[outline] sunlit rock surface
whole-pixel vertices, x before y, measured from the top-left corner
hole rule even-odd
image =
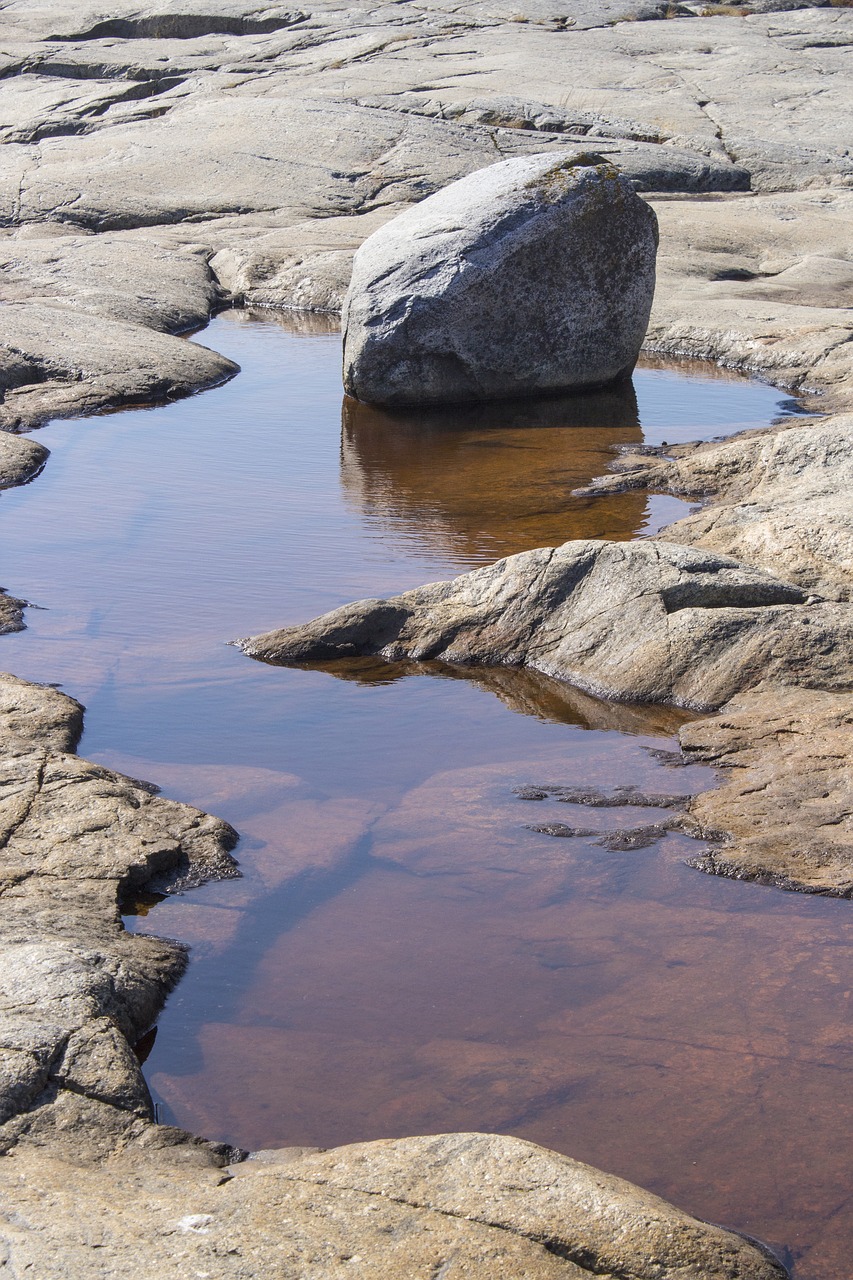
[[[368,600],[345,606],[310,623],[238,642],[248,655],[272,662],[314,662],[358,655],[482,665],[530,666],[594,693],[629,701],[658,701],[699,708],[716,707],[737,692],[770,677],[830,687],[849,684],[853,675],[853,641],[849,627],[851,611],[847,606],[807,602],[801,589],[729,558],[668,543],[638,542],[631,544],[579,541],[519,554],[447,582],[428,585],[387,600]]]
[[[613,474],[599,478],[582,491],[591,496],[652,489],[707,500],[700,510],[670,526],[661,537],[734,555],[773,572],[780,572],[804,588],[832,599],[850,600],[853,589],[853,525],[849,498],[853,484],[853,414],[842,414],[803,423],[793,420],[770,429],[707,444],[675,446],[660,458],[627,453],[615,463]]]
[[[26,1147],[0,1167],[0,1192],[16,1201],[15,1227],[1,1234],[12,1267],[48,1278],[75,1275],[75,1280],[131,1273],[143,1280],[196,1271],[227,1280],[257,1275],[336,1280],[352,1271],[371,1280],[429,1280],[493,1274],[537,1280],[579,1280],[607,1274],[630,1280],[656,1280],[663,1275],[702,1280],[784,1280],[785,1271],[772,1257],[744,1239],[697,1220],[631,1184],[516,1138],[467,1133],[373,1142],[319,1152],[300,1147],[259,1153],[254,1160],[222,1168],[227,1153],[177,1142],[175,1132],[136,1125],[123,1150],[103,1165],[78,1160],[72,1170],[62,1152]]]
[[[654,289],[657,224],[653,211],[635,193],[628,180],[587,152],[560,159],[548,154],[500,162],[452,184],[375,231],[355,254],[352,279],[342,313],[344,388],[358,400],[386,405],[455,403],[595,387],[627,379],[635,365],[646,330]]]
[[[209,0],[103,7],[10,0],[3,9],[1,204],[4,242],[0,297],[6,304],[0,426],[16,428],[133,399],[194,391],[234,369],[173,337],[226,301],[339,309],[356,247],[389,217],[465,174],[511,156],[594,148],[650,196],[664,232],[649,340],[658,351],[716,359],[796,388],[817,387],[836,408],[850,403],[850,49],[853,11],[834,5],[789,10],[787,0],[673,5],[642,0],[529,0],[428,7],[313,4],[309,10]],[[227,1179],[227,1155],[148,1122],[141,1078],[120,1037],[146,1023],[178,967],[175,947],[140,939],[117,944],[115,880],[19,875],[23,855],[3,891],[9,943],[57,936],[69,963],[23,966],[30,999],[24,1022],[9,1022],[5,1102],[15,1113],[3,1131],[15,1154],[0,1162],[4,1203],[14,1208],[2,1242],[13,1268],[45,1276],[293,1273],[308,1262],[312,1274],[447,1276],[473,1271],[576,1276],[585,1265],[510,1227],[489,1226],[367,1190],[331,1189],[315,1180],[281,1182],[273,1171],[266,1200],[255,1177]],[[805,849],[810,828],[830,832],[834,852],[823,864],[823,888],[850,883],[841,874],[847,693],[782,688],[758,691],[683,741],[709,759],[745,761],[728,808],[705,812],[708,821],[729,821],[738,843],[718,859],[772,878],[781,847]],[[773,511],[707,509],[679,540],[701,539],[808,590],[843,598],[832,542],[843,552],[843,510],[817,494],[813,533],[798,547],[799,516],[779,534],[783,481],[776,487]],[[40,813],[38,761],[67,753],[71,739],[48,719],[23,753],[4,736],[10,830]],[[75,787],[94,789],[100,820],[105,789],[122,820],[101,830],[102,847],[139,835],[154,812],[137,783],[89,775],[81,762],[67,766]],[[839,663],[847,627],[803,653],[803,671]],[[818,604],[762,606],[761,616],[829,614]],[[370,1221],[378,1224],[384,1253],[361,1252]],[[794,859],[781,868],[791,882],[816,872]],[[752,1253],[746,1270],[721,1273],[766,1276],[768,1264]],[[821,734],[832,749],[798,756],[797,727],[804,749]],[[74,1020],[82,1009],[97,1033],[90,1045]],[[767,817],[769,839],[759,850],[750,827]],[[296,1225],[290,1254],[281,1246],[284,1219]],[[707,496],[725,489],[709,474],[700,491]],[[694,1274],[715,1276],[705,1253]]]

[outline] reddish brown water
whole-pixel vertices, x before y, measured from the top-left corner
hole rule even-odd
[[[713,784],[708,770],[668,768],[645,749],[671,745],[678,713],[604,705],[533,673],[352,664],[332,674],[261,666],[223,643],[232,636],[303,619],[358,595],[389,593],[514,551],[575,536],[640,537],[685,505],[635,494],[598,501],[571,498],[570,490],[607,467],[611,445],[710,436],[772,418],[779,393],[707,371],[641,370],[634,393],[420,421],[340,410],[337,335],[223,316],[203,338],[244,364],[244,375],[215,392],[164,408],[51,426],[41,436],[55,452],[38,483],[0,499],[7,588],[36,601],[28,632],[4,640],[8,668],[33,679],[60,680],[89,707],[83,751],[228,818],[240,829],[243,878],[162,903],[135,924],[194,944],[191,970],[167,1006],[145,1070],[164,1117],[242,1145],[331,1144],[376,1136],[469,1128],[518,1133],[636,1180],[704,1217],[734,1225],[792,1251],[798,1280],[847,1280],[852,1232],[847,1210],[851,1164],[843,1119],[851,1084],[851,906],[707,878],[682,865],[693,846],[680,835],[626,853],[528,830],[553,820],[602,831],[660,819],[660,809],[594,808],[518,798],[515,786],[548,783],[679,792]]]

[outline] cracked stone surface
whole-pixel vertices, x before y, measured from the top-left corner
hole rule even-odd
[[[584,492],[595,494],[635,488],[710,499],[699,511],[669,526],[660,536],[679,544],[688,544],[738,556],[769,571],[783,572],[791,581],[830,600],[850,601],[853,590],[853,541],[849,497],[853,476],[853,414],[843,414],[800,424],[796,422],[716,443],[676,447],[665,457],[624,454],[616,464],[614,474],[597,479]]]
[[[649,0],[504,0],[372,6],[325,0],[309,9],[228,2],[73,7],[15,0],[5,6],[0,88],[3,147],[0,157],[0,300],[20,302],[14,325],[0,336],[12,366],[2,384],[15,390],[0,408],[0,425],[21,431],[51,415],[84,412],[123,400],[183,393],[233,371],[219,357],[171,339],[232,297],[259,304],[339,309],[356,247],[389,217],[452,181],[502,158],[592,146],[652,196],[663,228],[662,277],[649,336],[658,349],[725,359],[798,387],[807,379],[825,389],[842,375],[851,322],[839,309],[839,293],[849,286],[850,160],[848,51],[853,39],[853,17],[846,7],[751,2],[735,18],[713,3],[672,5]],[[114,379],[83,362],[73,336],[83,311],[93,333],[98,319],[130,323]],[[18,357],[15,335],[44,323],[44,305],[53,337],[51,368]]]
[[[723,832],[724,843],[691,861],[699,870],[794,890],[853,898],[853,770],[850,760],[853,697],[813,691],[774,688],[753,691],[728,702],[719,718],[691,723],[680,730],[680,740],[688,757],[713,763],[722,770],[724,781],[718,789],[693,797],[690,814],[702,827]]]
[[[237,837],[228,824],[156,795],[156,788],[82,760],[73,750],[82,730],[83,707],[59,691],[2,674],[0,681],[0,946],[3,955],[0,1002],[0,1146],[8,1146],[34,1123],[44,1102],[62,1093],[97,1099],[115,1110],[113,1130],[129,1115],[151,1118],[151,1102],[131,1046],[153,1022],[166,994],[184,969],[186,951],[180,945],[126,934],[119,916],[119,898],[136,884],[158,884],[165,888],[236,874],[229,852]]]

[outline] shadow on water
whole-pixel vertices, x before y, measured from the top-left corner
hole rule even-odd
[[[661,822],[657,807],[591,808],[554,796],[553,786],[681,794],[713,784],[708,769],[671,767],[648,749],[671,749],[682,712],[601,703],[535,672],[365,661],[296,670],[253,663],[223,641],[309,618],[354,598],[391,594],[533,546],[590,536],[629,538],[684,510],[684,503],[634,494],[578,500],[570,492],[607,468],[615,446],[706,438],[768,423],[780,409],[777,391],[712,370],[637,369],[632,391],[468,411],[454,421],[341,407],[338,334],[326,319],[227,314],[212,322],[203,339],[241,364],[242,376],[210,393],[150,411],[53,424],[39,434],[53,452],[39,484],[2,495],[0,524],[11,592],[38,601],[25,633],[4,638],[7,667],[30,679],[58,681],[88,706],[83,753],[230,820],[240,831],[242,878],[141,907],[131,927],[189,941],[194,959],[147,1044],[146,1074],[164,1117],[240,1145],[321,1144],[412,1132],[470,1128],[514,1132],[639,1181],[705,1217],[792,1244],[803,1280],[847,1280],[850,1153],[839,1111],[853,1084],[849,973],[853,936],[849,907],[706,878],[682,865],[696,845],[674,830],[649,847],[602,848],[596,836]],[[546,832],[563,824],[594,835],[555,839]]]

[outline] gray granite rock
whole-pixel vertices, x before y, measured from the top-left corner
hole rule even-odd
[[[66,1091],[98,1100],[121,1112],[150,1118],[152,1105],[131,1045],[148,1028],[186,962],[183,947],[126,934],[118,916],[119,899],[135,887],[158,883],[165,888],[236,874],[229,852],[237,837],[228,825],[191,808],[161,798],[153,787],[80,759],[72,752],[82,729],[82,706],[55,689],[2,675],[0,679],[0,898],[0,1051],[0,1146],[8,1146],[33,1122],[32,1109]]]
[[[653,212],[633,191],[628,181],[593,155],[578,153],[558,161],[548,154],[504,161],[460,180],[384,225],[366,240],[354,257],[352,279],[343,310],[345,390],[357,399],[378,404],[432,404],[493,399],[605,385],[631,375],[646,329],[653,296],[657,227]]]
[[[431,584],[386,600],[367,600],[342,607],[309,623],[236,642],[248,655],[274,663],[309,663],[359,655],[378,655],[388,659],[438,660],[454,664],[530,666],[596,695],[630,701],[664,702],[699,709],[719,706],[731,696],[766,679],[821,688],[848,689],[853,683],[853,607],[816,601],[799,588],[724,556],[663,542],[616,543],[577,541],[516,555],[448,582]]]

